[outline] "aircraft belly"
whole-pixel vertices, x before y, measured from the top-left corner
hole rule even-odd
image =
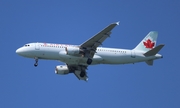
[[[63,56],[65,57],[60,57],[59,60],[68,64],[72,64],[83,65],[87,65],[87,64],[86,61],[87,63],[87,58],[78,57],[72,56],[65,56],[67,57]],[[92,61],[91,65],[100,64],[100,62],[98,62],[98,61],[93,59],[93,63]]]
[[[103,59],[102,65],[103,64],[124,64],[137,62],[139,59],[142,60],[143,60],[144,57],[141,56],[141,57],[136,56],[138,57],[133,57],[132,58],[131,53],[127,52],[126,54],[119,54],[115,53],[111,54],[107,54],[101,55]]]
[[[88,58],[81,57],[77,56],[67,55],[68,54],[64,51],[60,51],[62,52],[59,52],[59,60],[68,64],[74,64],[83,65],[87,65],[87,63],[86,63]],[[102,60],[102,58],[100,56],[96,55],[94,55],[93,59],[93,63],[92,61],[91,65],[100,64]]]
[[[38,56],[38,58],[45,59],[49,59],[52,60],[50,59],[54,60],[58,60],[58,55],[59,57],[58,53],[40,53]]]
[[[112,56],[103,56],[103,60],[102,63],[105,64],[122,64],[126,62],[128,62],[126,61],[130,58],[127,56],[119,55],[116,55]]]

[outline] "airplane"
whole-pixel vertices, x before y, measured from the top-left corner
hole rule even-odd
[[[87,81],[88,79],[87,72],[86,71],[88,66],[92,65],[103,64],[133,64],[139,62],[145,62],[149,65],[152,66],[155,59],[159,59],[164,57],[163,56],[157,53],[164,47],[164,43],[157,46],[156,45],[158,34],[158,32],[154,31],[150,31],[140,43],[133,49],[124,49],[112,48],[100,47],[105,40],[110,36],[112,30],[115,26],[119,25],[119,21],[111,24],[95,35],[83,43],[79,45],[58,44],[54,43],[42,43],[38,42],[25,44],[25,45],[17,49],[16,52],[19,55],[24,57],[31,58],[35,59],[35,62],[34,67],[38,66],[38,61],[39,59],[52,60],[57,60],[65,63],[65,65],[59,65],[55,67],[55,72],[56,74],[65,75],[70,73],[74,73],[76,77],[80,80],[82,80]]]

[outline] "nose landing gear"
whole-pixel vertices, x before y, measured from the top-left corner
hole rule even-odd
[[[38,58],[35,58],[35,61],[34,66],[37,67],[38,65]]]

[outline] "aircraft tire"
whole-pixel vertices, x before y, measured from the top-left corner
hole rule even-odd
[[[81,72],[80,75],[80,77],[84,77],[85,76],[85,72]]]
[[[39,65],[36,63],[33,65],[36,67]]]
[[[92,59],[88,58],[87,63],[89,66],[92,62]]]

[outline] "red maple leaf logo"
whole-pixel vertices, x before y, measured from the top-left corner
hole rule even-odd
[[[149,39],[147,40],[145,41],[147,42],[143,42],[143,43],[146,48],[151,48],[151,50],[154,46],[156,44]]]

